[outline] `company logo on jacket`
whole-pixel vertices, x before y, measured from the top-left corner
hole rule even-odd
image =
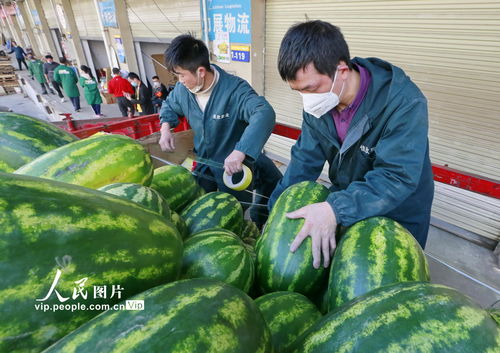
[[[226,114],[217,115],[219,114],[214,114],[212,118],[216,120],[225,119],[225,118],[229,118],[229,113],[224,113]]]

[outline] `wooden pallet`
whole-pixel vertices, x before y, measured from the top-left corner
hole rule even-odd
[[[0,85],[4,83],[18,82],[17,81],[17,76],[14,74],[0,74]]]

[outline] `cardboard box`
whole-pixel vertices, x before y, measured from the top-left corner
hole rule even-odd
[[[104,104],[112,104],[116,103],[116,97],[113,95],[107,92],[103,92],[105,91],[101,92],[101,96]]]

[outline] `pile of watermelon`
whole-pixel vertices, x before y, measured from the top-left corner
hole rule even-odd
[[[221,192],[204,193],[188,170],[180,166],[165,166],[154,169],[149,155],[139,143],[125,136],[100,134],[81,140],[48,124],[29,117],[8,113],[0,114],[0,352],[215,352],[219,353],[328,352],[500,352],[500,328],[492,316],[456,290],[430,283],[428,267],[423,251],[408,231],[395,221],[379,216],[351,225],[341,236],[330,268],[313,269],[310,238],[293,255],[288,248],[305,220],[287,218],[286,213],[312,203],[325,201],[329,190],[314,182],[304,182],[291,186],[278,199],[262,232],[249,220],[244,219],[242,207],[232,195]]]

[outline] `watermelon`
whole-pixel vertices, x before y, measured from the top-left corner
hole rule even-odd
[[[409,281],[430,281],[429,270],[425,255],[415,238],[400,224],[388,218],[382,217],[373,217],[359,222],[350,227],[342,237],[337,247],[330,271],[328,287],[328,306],[329,310],[342,305],[348,301],[379,287],[393,283]]]
[[[408,353],[424,352],[429,353],[470,353],[475,352],[498,353],[500,345],[500,329],[487,312],[476,305],[470,299],[454,289],[424,282],[402,282],[376,289],[348,303],[329,313],[317,322],[296,341],[290,353],[319,353],[334,352],[353,353],[358,352],[385,353],[389,352]]]
[[[206,277],[220,280],[232,285],[248,293],[254,279],[254,262],[251,255],[237,235],[225,229],[212,229],[203,231],[191,236],[184,244],[184,250],[181,278],[191,278]]]
[[[121,300],[158,285],[177,280],[182,262],[182,240],[172,224],[162,216],[130,201],[98,191],[74,185],[33,177],[0,172],[0,295],[0,352],[39,352],[99,313],[99,310],[67,310],[43,312],[39,306],[61,304],[56,292],[50,292],[51,284],[56,283],[55,290],[64,298],[69,298],[64,304],[78,305],[113,304],[119,301],[118,292],[112,297],[112,288],[122,288]],[[104,298],[94,298],[93,286],[104,286],[107,293]],[[73,299],[74,289],[82,286],[88,297],[79,296]],[[58,270],[62,271],[59,280],[55,282]],[[86,278],[82,284],[74,283]]]
[[[148,208],[170,220],[171,220],[171,213],[166,200],[154,189],[135,183],[115,183],[113,184],[107,185],[100,188],[98,190],[124,198],[142,205]]]
[[[272,346],[270,333],[260,312],[253,301],[242,291],[225,283],[210,279],[188,279],[153,288],[130,299],[143,301],[145,309],[138,311],[123,310],[119,311],[109,310],[79,328],[49,348],[43,353],[70,352],[87,353],[104,352],[123,352],[146,353],[154,352],[183,353],[272,353]]]
[[[243,229],[241,233],[241,237],[242,239],[251,238],[256,239],[260,236],[260,232],[256,224],[251,220],[249,220],[245,219],[244,222]]]
[[[77,137],[47,122],[24,115],[15,113],[0,112],[0,171],[8,172],[12,172],[41,155],[66,144],[78,140]]]
[[[213,228],[221,228],[229,230],[236,234],[240,234],[243,226],[243,211],[241,205],[235,197],[227,193],[217,191],[208,193],[199,198],[194,201],[181,213],[181,217],[185,220],[190,234]]]
[[[307,205],[325,201],[329,193],[327,188],[315,182],[305,181],[291,186],[282,193],[272,209],[263,232],[256,245],[257,261],[257,280],[260,287],[265,293],[280,291],[293,291],[309,296],[315,293],[327,280],[328,270],[321,266],[318,270],[313,267],[313,262],[310,236],[306,238],[295,253],[290,252],[290,245],[304,224],[304,219],[287,219],[286,213],[294,211]]]
[[[488,311],[494,320],[500,325],[500,308],[497,308],[493,309],[489,309]]]
[[[58,148],[39,157],[19,169],[14,173],[41,177],[96,189],[103,186],[119,182],[136,183],[147,185],[151,182],[153,168],[150,156],[140,144],[127,136],[106,134],[77,141]]]
[[[322,315],[311,301],[306,297],[298,293],[282,291],[267,294],[256,299],[255,302],[260,310],[270,330],[273,344],[276,353],[283,352],[287,352],[298,337],[314,324]]]
[[[151,188],[156,190],[166,199],[170,209],[178,213],[182,211],[186,206],[204,193],[204,191],[197,183],[193,175],[188,170],[181,166],[167,165],[155,169],[151,185]]]
[[[187,226],[185,222],[179,214],[173,211],[171,211],[171,218],[172,222],[175,226],[179,232],[182,238],[184,239],[188,237],[189,233]]]

